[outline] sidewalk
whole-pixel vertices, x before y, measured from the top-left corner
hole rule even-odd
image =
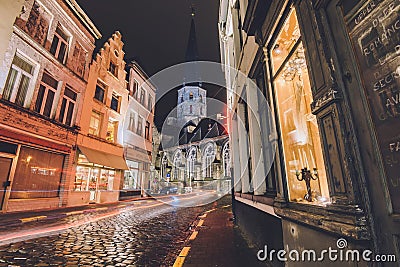
[[[180,253],[175,262],[174,267],[184,266],[185,267],[222,266],[267,266],[257,260],[256,251],[250,248],[244,239],[239,229],[233,224],[233,215],[231,209],[231,205],[219,205],[199,216],[194,225],[194,230],[187,241],[185,246]],[[226,202],[227,198],[220,200]]]

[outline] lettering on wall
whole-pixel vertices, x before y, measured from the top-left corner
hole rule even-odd
[[[358,11],[353,18],[348,21],[347,25],[358,63],[368,101],[370,111],[384,166],[388,187],[392,200],[393,209],[396,213],[400,213],[400,95],[400,0],[394,0],[390,1],[386,0],[374,1],[369,1],[363,8]]]

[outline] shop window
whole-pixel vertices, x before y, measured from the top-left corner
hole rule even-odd
[[[300,31],[294,8],[290,13],[281,31],[271,52],[273,72],[273,81],[276,94],[276,105],[278,110],[286,171],[290,200],[292,201],[318,204],[322,204],[329,201],[329,195],[321,142],[316,116],[311,113],[311,104],[313,100],[303,45],[300,38]]]
[[[117,132],[118,122],[110,121],[109,120],[108,124],[106,136],[106,140],[112,142],[116,142],[116,136]]]
[[[58,25],[54,34],[53,40],[50,49],[50,53],[54,55],[60,62],[64,64],[66,60],[68,49],[69,43],[68,45],[69,36],[62,30],[60,25]]]
[[[100,132],[102,118],[102,114],[96,111],[92,111],[92,113],[90,121],[89,130],[89,134],[96,136],[99,136]]]
[[[109,67],[109,72],[115,76],[116,77],[118,77],[118,66],[111,61]]]
[[[145,139],[149,140],[149,141],[151,140],[150,133],[150,122],[146,121],[145,128]]]
[[[137,129],[136,133],[141,136],[143,135],[143,118],[139,116],[138,118],[138,122]]]
[[[98,81],[96,85],[95,93],[94,98],[95,99],[103,103],[104,103],[104,99],[106,90],[106,85],[103,83],[99,81]]]
[[[135,132],[135,128],[136,130],[135,126],[136,114],[134,112],[130,112],[129,116],[128,129],[129,130],[132,132]]]
[[[113,190],[113,185],[115,177],[115,171],[113,170],[101,169],[99,182],[98,186],[98,190],[106,190],[110,191]]]
[[[119,112],[120,108],[120,101],[121,97],[114,93],[112,95],[110,107],[111,109],[117,112]]]
[[[34,69],[33,65],[18,55],[15,55],[8,75],[4,89],[2,98],[15,103],[21,106],[25,106],[26,98],[29,87],[31,82]]]
[[[77,93],[67,86],[65,89],[64,94],[62,101],[59,117],[59,121],[64,124],[71,126],[75,108],[77,97]]]
[[[35,107],[35,111],[47,117],[50,117],[52,113],[53,107],[55,100],[56,90],[57,92],[58,81],[56,80],[46,73],[44,73],[40,85],[36,101]]]
[[[21,147],[15,172],[10,198],[15,199],[43,198],[50,197],[57,197],[59,194],[59,190],[63,165],[64,159],[64,155],[49,152],[32,148],[25,147]]]

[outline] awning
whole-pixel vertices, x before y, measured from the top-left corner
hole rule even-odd
[[[116,169],[127,170],[129,170],[125,160],[122,155],[120,156],[110,154],[82,146],[78,146],[79,150],[85,155],[89,162]]]

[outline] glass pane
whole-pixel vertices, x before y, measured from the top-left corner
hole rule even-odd
[[[74,188],[75,191],[86,191],[88,190],[88,186],[91,169],[88,167],[77,166],[77,169],[75,177]]]
[[[65,123],[66,125],[71,126],[72,119],[74,108],[74,103],[70,102],[69,101],[68,111]]]
[[[286,63],[277,77],[274,84],[276,92],[282,139],[290,198],[291,201],[314,203],[323,203],[328,201],[329,197],[324,161],[322,153],[319,131],[316,116],[311,113],[311,102],[313,101],[308,73],[304,55],[304,50],[302,44],[300,44]],[[311,194],[310,196],[307,184],[304,180],[300,181],[303,177],[302,173],[302,169],[310,170],[313,178],[310,181]]]
[[[98,186],[98,190],[107,190],[108,186],[109,174],[109,170],[101,169],[101,174]]]
[[[48,92],[46,101],[44,109],[43,114],[44,115],[48,117],[50,117],[55,93],[51,90],[47,90]]]
[[[67,99],[63,98],[61,107],[60,109],[59,120],[62,124],[64,121],[65,111],[66,109]]]
[[[23,59],[16,55],[13,60],[13,64],[17,66],[26,72],[30,74],[34,73],[33,72],[33,66],[27,62],[23,60]]]
[[[54,55],[56,54],[57,48],[59,41],[59,39],[57,35],[54,35],[51,47],[50,48],[50,53]]]
[[[45,91],[45,87],[42,85],[40,85],[37,98],[36,102],[35,109],[36,112],[40,112],[42,105]]]
[[[273,65],[273,73],[275,74],[281,66],[294,46],[300,37],[300,31],[295,10],[292,9],[281,31],[278,36],[276,41],[273,47],[272,53],[271,53]]]
[[[43,73],[42,79],[42,83],[43,82],[55,89],[57,88],[58,82],[58,81],[53,78],[48,74],[47,73]]]
[[[65,97],[66,96],[72,100],[76,100],[77,94],[72,90],[69,88],[67,86],[64,92]]]
[[[16,98],[15,103],[19,105],[24,106],[24,104],[25,100],[29,85],[30,79],[30,78],[24,75],[22,75],[20,84],[18,90]]]
[[[26,147],[21,147],[20,154],[16,169],[10,198],[24,198],[22,199],[30,198],[53,197],[57,197],[59,189],[63,163],[64,159],[63,155],[53,153]]]
[[[66,43],[62,42],[60,46],[59,52],[57,58],[60,62],[64,63],[67,47]]]
[[[3,93],[3,99],[10,100],[13,88],[14,88],[18,72],[15,69],[11,68],[7,78],[6,84]]]
[[[96,87],[95,94],[94,98],[102,102],[103,102],[104,98],[104,96],[105,90],[98,85]]]

